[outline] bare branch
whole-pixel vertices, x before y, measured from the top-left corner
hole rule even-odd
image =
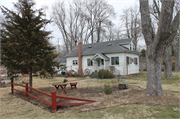
[[[158,14],[158,19],[160,16],[160,12],[159,7],[156,2],[156,0],[153,0],[154,6],[155,4],[156,11]]]

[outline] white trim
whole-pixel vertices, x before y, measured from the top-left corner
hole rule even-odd
[[[95,55],[90,58],[90,60],[92,60],[97,56],[101,57],[100,58],[105,60],[105,58],[104,58],[100,55],[97,53]]]

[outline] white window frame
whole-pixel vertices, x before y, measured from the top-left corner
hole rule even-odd
[[[78,60],[72,60],[72,64],[75,66],[78,65]]]
[[[94,66],[93,65],[93,61],[89,59],[87,59],[87,66]],[[88,60],[90,60],[90,65],[89,65]]]
[[[119,64],[119,57],[117,56],[113,57],[111,57],[111,65],[120,65]],[[115,62],[114,60],[115,64],[112,64],[112,60],[114,57]],[[117,57],[118,59],[118,64],[117,64],[116,59]]]
[[[136,64],[137,66],[138,62],[138,58],[136,56],[134,59],[134,64]]]

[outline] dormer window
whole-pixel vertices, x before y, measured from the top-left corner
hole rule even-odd
[[[130,51],[132,48],[131,47],[131,43],[130,46]]]
[[[133,45],[133,51],[135,51],[135,45]]]

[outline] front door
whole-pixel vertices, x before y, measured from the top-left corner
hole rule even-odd
[[[99,59],[97,60],[98,64],[98,72],[99,70],[104,68],[104,60],[103,59]]]
[[[99,69],[103,69],[104,67],[104,60],[99,58],[95,59],[97,60],[94,60],[93,64],[94,68],[94,72],[95,70],[99,71]]]
[[[98,69],[100,66],[100,62],[101,64],[100,60],[96,61],[98,62]]]

